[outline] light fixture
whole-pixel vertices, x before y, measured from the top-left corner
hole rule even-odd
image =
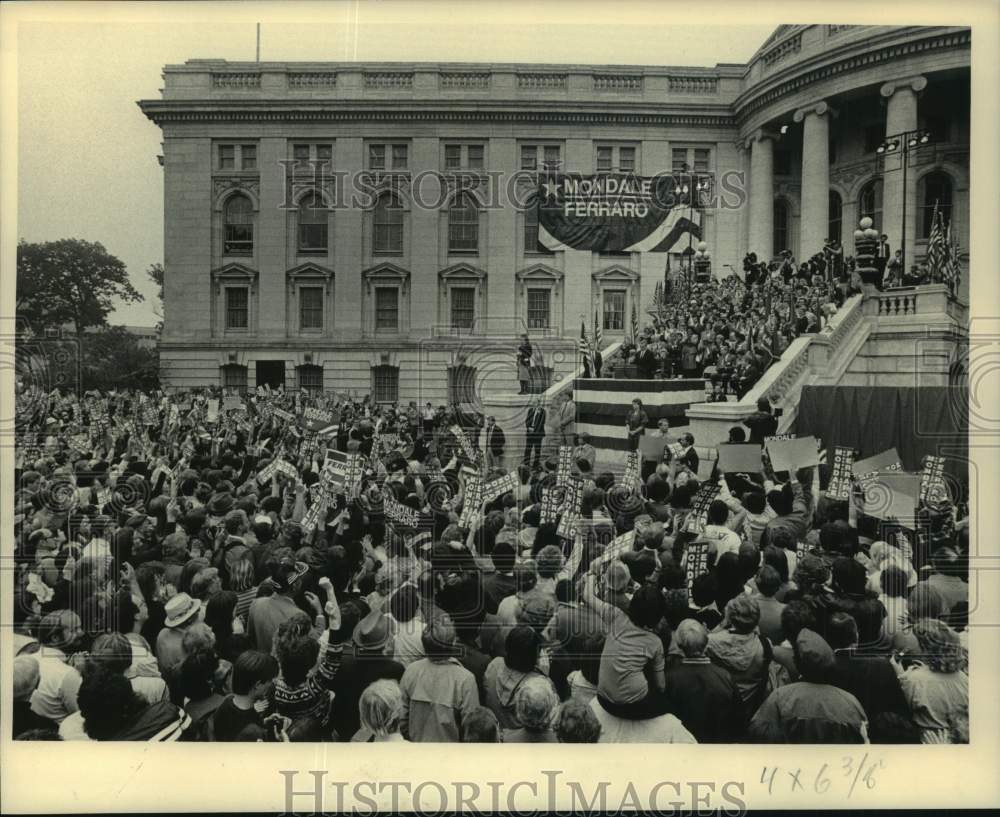
[[[689,188],[686,184],[684,185],[679,185],[674,189],[675,195],[679,196],[683,194],[687,194],[689,192]]]
[[[783,124],[780,128],[780,134],[784,136],[787,132],[789,128],[789,124]]]
[[[930,133],[926,131],[921,134],[920,139],[920,144],[926,144],[930,139]]]
[[[908,147],[914,147],[918,144],[918,140],[916,136],[914,135],[909,138],[908,143]]]

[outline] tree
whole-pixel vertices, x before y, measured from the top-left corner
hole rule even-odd
[[[19,242],[17,256],[17,288],[16,303],[17,315],[35,331],[71,322],[78,337],[89,327],[105,325],[116,298],[128,303],[142,301],[143,297],[130,283],[126,266],[122,261],[107,252],[101,244],[77,239],[63,239],[54,242],[36,243]]]
[[[86,334],[81,343],[81,384],[84,389],[140,388],[148,391],[159,388],[158,368],[159,362],[158,351],[140,346],[138,338],[123,327],[117,326]]]
[[[147,275],[157,287],[157,295],[159,306],[152,310],[159,320],[158,328],[162,328],[163,312],[163,299],[164,269],[162,263],[155,263],[150,265],[146,272]]]

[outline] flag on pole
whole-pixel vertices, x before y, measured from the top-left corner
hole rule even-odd
[[[598,316],[598,311],[595,307],[593,329],[593,354],[596,361],[596,354],[601,351],[602,341],[601,328]]]
[[[948,285],[952,296],[957,293],[959,286],[961,273],[959,261],[959,249],[952,231],[952,225],[950,220],[945,231],[944,245],[945,257],[942,280]]]
[[[633,345],[637,344],[639,327],[638,322],[637,311],[634,298],[633,298],[631,313],[631,342]],[[659,282],[656,286],[659,287]]]
[[[585,321],[581,315],[581,335],[578,344],[578,349],[582,359],[588,367],[589,372],[593,375],[594,366],[594,362],[588,337],[586,332]]]
[[[945,252],[943,231],[941,227],[941,219],[936,200],[932,216],[932,225],[928,241],[926,258],[925,259],[932,281],[943,280],[942,267]]]

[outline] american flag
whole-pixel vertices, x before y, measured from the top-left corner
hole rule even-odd
[[[578,344],[578,350],[581,357],[587,364],[592,374],[593,372],[593,358],[589,341],[586,333],[585,320],[581,317],[581,335]]]
[[[961,272],[959,264],[959,250],[957,242],[952,232],[952,226],[950,221],[946,228],[944,242],[945,257],[942,269],[942,279],[948,286],[953,296],[959,287]]]
[[[594,341],[593,346],[593,350],[595,354],[601,350],[602,342],[601,327],[597,310],[596,308],[594,313],[593,334]]]
[[[931,275],[931,280],[943,280],[943,273],[942,266],[945,259],[946,249],[944,245],[945,239],[941,221],[941,215],[939,211],[937,202],[935,202],[932,218],[932,224],[927,247],[926,263]]]
[[[631,314],[631,343],[636,344],[639,330],[637,313],[635,301],[633,298]],[[659,287],[659,283],[657,283],[657,287]]]

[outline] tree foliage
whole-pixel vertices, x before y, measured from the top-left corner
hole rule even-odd
[[[157,389],[159,385],[158,371],[159,361],[157,350],[141,346],[138,338],[123,327],[116,326],[85,334],[81,340],[81,368],[82,388],[88,389],[137,388],[147,390]]]
[[[36,243],[19,242],[17,254],[17,285],[16,302],[17,316],[36,332],[71,323],[79,337],[88,327],[104,326],[117,298],[127,303],[140,301],[144,298],[130,283],[126,266],[121,260],[111,254],[100,244],[77,239],[64,239],[52,242]]]

